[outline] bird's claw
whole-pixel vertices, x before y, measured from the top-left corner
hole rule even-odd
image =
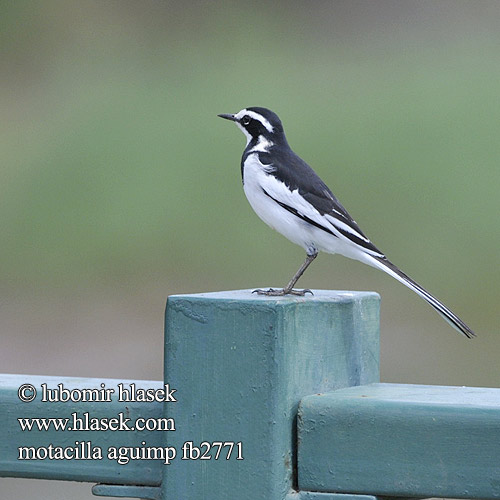
[[[252,293],[256,293],[260,295],[273,296],[282,296],[289,295],[304,296],[308,293],[314,295],[312,291],[309,289],[297,290],[299,289],[276,289],[270,288],[266,290],[260,289],[253,290]]]
[[[266,290],[262,289],[256,289],[251,292],[253,293],[257,293],[258,295],[275,296],[284,296],[285,294],[285,290],[283,289],[276,289],[270,288]]]

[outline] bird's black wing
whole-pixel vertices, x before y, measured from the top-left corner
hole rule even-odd
[[[273,147],[273,154],[259,153],[259,160],[265,164],[272,164],[274,176],[286,185],[290,191],[298,190],[299,194],[322,215],[328,215],[338,232],[351,241],[369,251],[383,256],[382,252],[375,247],[362,231],[354,220],[328,187],[307,163],[303,160],[290,149]],[[294,207],[290,207],[292,213],[298,216]]]

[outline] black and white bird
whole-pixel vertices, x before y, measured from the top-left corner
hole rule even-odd
[[[259,217],[271,227],[305,249],[307,255],[305,261],[286,286],[282,289],[255,290],[260,294],[276,296],[289,294],[302,295],[311,291],[294,289],[295,284],[320,251],[343,255],[382,270],[410,288],[425,300],[453,327],[468,338],[476,336],[472,330],[455,314],[437,299],[388,260],[384,254],[372,243],[327,186],[304,160],[294,153],[288,144],[280,118],[273,112],[263,107],[248,107],[235,114],[218,114],[222,118],[233,121],[244,134],[247,141],[241,160],[241,171],[244,191],[250,204]]]

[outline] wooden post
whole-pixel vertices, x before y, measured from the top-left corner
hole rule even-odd
[[[177,403],[166,403],[165,416],[175,418],[176,431],[167,433],[167,444],[177,449],[178,455],[163,471],[162,498],[169,499],[284,499],[296,484],[296,419],[298,403],[304,396],[379,381],[379,297],[376,293],[315,291],[312,297],[262,297],[247,290],[169,297],[166,311],[165,382],[176,389]]]

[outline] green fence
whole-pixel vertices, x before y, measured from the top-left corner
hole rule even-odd
[[[315,291],[314,297],[262,297],[245,290],[169,297],[165,325],[165,381],[62,378],[24,375],[0,375],[0,476],[95,482],[94,495],[169,500],[205,499],[368,500],[378,496],[409,497],[500,498],[500,389],[379,384],[379,296],[374,293]]]

